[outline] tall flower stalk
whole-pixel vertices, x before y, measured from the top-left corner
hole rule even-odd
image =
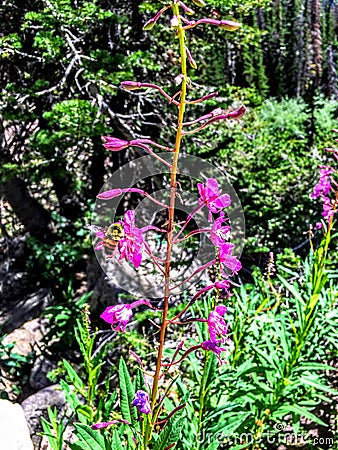
[[[159,340],[159,345],[155,372],[152,391],[152,407],[154,408],[157,396],[158,384],[161,368],[167,323],[167,319],[169,306],[170,290],[170,281],[171,259],[172,250],[176,192],[177,186],[177,173],[180,149],[181,149],[182,135],[185,108],[186,104],[187,86],[187,66],[185,44],[185,34],[180,17],[178,4],[174,3],[172,6],[174,17],[178,18],[177,32],[179,41],[179,45],[181,64],[181,73],[182,81],[180,95],[180,100],[178,110],[178,117],[175,147],[171,168],[170,187],[170,196],[168,212],[167,245],[165,263],[165,272],[164,276],[165,280],[164,289],[164,303],[162,317],[162,321]],[[148,436],[146,433],[145,442],[145,449],[147,444]]]
[[[159,334],[156,364],[150,389],[145,388],[137,390],[133,398],[124,398],[120,409],[136,408],[140,417],[140,424],[134,423],[135,413],[133,409],[123,415],[121,420],[127,421],[138,432],[132,437],[140,449],[147,450],[153,447],[153,436],[155,425],[168,426],[184,408],[184,404],[179,405],[164,419],[160,420],[164,399],[174,381],[169,382],[169,386],[159,395],[159,381],[164,378],[172,367],[179,367],[180,363],[191,353],[200,350],[215,354],[220,364],[224,363],[222,352],[226,351],[229,341],[225,319],[226,306],[211,304],[209,317],[186,317],[188,310],[206,291],[215,290],[219,302],[221,291],[226,299],[229,295],[230,277],[239,271],[241,266],[237,258],[233,255],[234,245],[228,242],[230,227],[223,211],[232,202],[228,193],[222,193],[216,179],[210,178],[203,183],[198,183],[199,204],[187,217],[185,221],[179,224],[175,224],[175,204],[177,195],[179,158],[183,137],[195,133],[213,123],[226,120],[238,120],[245,112],[245,106],[229,113],[219,108],[196,119],[185,120],[186,105],[200,103],[217,96],[216,92],[194,100],[186,99],[189,82],[187,64],[196,69],[196,63],[186,44],[186,31],[197,26],[216,26],[229,31],[235,31],[241,24],[233,21],[206,19],[191,22],[183,14],[192,15],[195,11],[180,0],[173,0],[144,25],[145,30],[151,29],[164,14],[171,10],[172,14],[170,24],[178,40],[180,60],[180,74],[175,78],[180,89],[173,97],[169,96],[162,87],[151,83],[143,83],[129,80],[121,83],[125,90],[152,89],[158,92],[177,109],[177,119],[175,141],[173,148],[159,144],[149,139],[137,139],[130,141],[112,137],[104,136],[104,146],[110,151],[122,151],[130,146],[140,147],[170,170],[169,200],[167,204],[160,202],[151,195],[140,189],[115,187],[98,195],[99,199],[105,201],[119,196],[126,192],[134,192],[142,195],[167,210],[167,220],[164,228],[159,229],[153,226],[139,228],[134,224],[135,215],[134,211],[127,211],[123,219],[106,229],[97,227],[95,232],[100,241],[96,246],[96,250],[103,250],[108,260],[114,260],[121,264],[127,261],[131,263],[137,268],[142,264],[144,252],[150,257],[155,267],[163,276],[164,286],[162,314]],[[173,285],[171,273],[172,269],[173,247],[197,234],[206,233],[215,249],[215,256],[188,275],[182,282]],[[164,352],[167,328],[170,326],[186,324],[194,321],[206,324],[210,338],[185,350],[183,341],[178,345],[170,363],[164,362]],[[168,319],[169,305],[173,290],[183,285],[205,270],[213,266],[217,268],[217,280],[211,286],[206,286],[197,292],[175,317]],[[107,308],[100,317],[110,324],[114,330],[124,332],[133,313],[132,309],[142,305],[154,308],[148,300],[142,299],[127,305],[117,305]],[[151,230],[164,233],[166,237],[166,247],[163,260],[154,255],[146,239],[146,233]],[[205,207],[208,211],[209,227],[201,228],[185,234],[182,233],[194,216]],[[158,155],[158,151],[168,152],[172,157],[170,162]],[[173,448],[176,442],[167,441],[161,448]],[[121,369],[124,380],[127,380],[125,367],[122,363]],[[194,5],[203,6],[202,0],[194,0]],[[142,361],[134,353],[141,367],[145,373]],[[99,424],[95,424],[95,429],[104,428]],[[132,383],[128,382],[130,395]],[[204,387],[206,380],[204,375],[202,382]],[[115,424],[116,420],[104,424]],[[202,414],[199,423],[202,428]],[[199,393],[203,397],[203,387]],[[196,129],[189,129],[197,125]]]

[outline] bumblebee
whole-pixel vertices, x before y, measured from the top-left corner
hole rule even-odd
[[[124,231],[123,227],[121,223],[117,222],[117,223],[112,224],[105,230],[103,230],[104,234],[103,242],[103,246],[107,249],[113,252],[114,252],[120,241],[120,240],[124,238]]]
[[[99,232],[103,237],[101,243],[99,244],[101,250],[104,249],[108,255],[106,253],[106,258],[112,258],[120,241],[124,238],[125,233],[122,224],[118,222],[112,224],[107,227],[89,226],[85,227],[97,234]],[[95,247],[98,249],[98,246]]]

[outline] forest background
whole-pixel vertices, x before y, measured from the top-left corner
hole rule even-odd
[[[6,1],[2,7],[1,64],[1,229],[4,238],[29,232],[30,262],[36,272],[53,285],[65,268],[68,277],[73,277],[69,267],[80,262],[91,246],[86,244],[84,226],[89,220],[91,208],[108,172],[130,156],[110,154],[109,163],[100,137],[108,133],[128,140],[138,135],[166,139],[165,121],[172,114],[158,97],[146,98],[142,95],[129,95],[118,86],[124,79],[161,81],[169,90],[175,75],[176,50],[172,48],[164,26],[150,34],[142,30],[143,18],[155,11],[160,2],[81,2],[61,1],[31,2]],[[333,2],[279,0],[275,2],[255,2],[209,1],[206,10],[213,17],[230,17],[244,24],[238,32],[231,35],[208,29],[193,31],[190,46],[197,49],[198,69],[191,72],[191,80],[208,92],[216,88],[225,108],[244,103],[250,109],[242,124],[209,130],[191,142],[185,151],[215,161],[224,168],[240,197],[246,215],[248,244],[246,254],[296,248],[303,242],[302,234],[319,216],[319,208],[309,197],[318,164],[324,162],[323,148],[331,145],[337,110],[337,5]],[[210,60],[203,59],[209,53]]]
[[[138,153],[133,150],[109,154],[102,146],[102,134],[129,140],[138,137],[167,140],[172,111],[157,95],[130,94],[120,88],[120,82],[126,80],[158,83],[172,91],[178,56],[165,27],[161,24],[148,34],[141,27],[162,5],[158,1],[90,1],[50,0],[26,2],[5,0],[1,7],[1,88],[0,213],[2,281],[11,293],[6,300],[15,300],[39,288],[51,291],[50,311],[56,318],[62,308],[74,309],[74,299],[95,286],[89,263],[93,258],[92,244],[87,230],[96,196],[110,173]],[[240,276],[244,281],[253,281],[253,267],[258,265],[264,273],[271,252],[292,270],[309,251],[307,230],[321,218],[321,205],[310,198],[319,165],[327,162],[324,148],[332,146],[332,129],[337,127],[338,5],[333,1],[304,0],[236,1],[209,0],[204,10],[206,16],[232,19],[242,23],[242,27],[234,34],[207,29],[192,31],[189,47],[197,62],[197,70],[190,73],[192,85],[202,95],[217,90],[224,108],[234,109],[243,103],[249,108],[245,118],[238,123],[207,129],[190,141],[183,151],[209,160],[226,172],[240,199],[245,212],[247,240],[242,259],[243,269]],[[75,322],[70,313],[57,332],[62,346],[73,346],[74,340],[68,333]],[[14,278],[8,278],[8,272],[25,274],[19,289],[13,289]],[[24,242],[23,257],[16,259],[14,253],[18,242]],[[92,302],[93,312],[102,310],[104,301],[100,298]],[[210,99],[208,105],[212,108],[217,103]],[[12,330],[5,324],[4,333]]]

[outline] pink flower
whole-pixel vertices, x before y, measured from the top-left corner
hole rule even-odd
[[[323,209],[322,216],[329,220],[334,215],[336,211],[335,207],[335,203],[331,201],[328,195],[333,191],[331,184],[334,181],[332,175],[337,172],[330,166],[320,166],[320,178],[319,182],[315,185],[314,189],[310,196],[312,198],[321,198],[323,205]]]
[[[145,300],[139,300],[129,304],[124,304],[111,306],[106,308],[104,312],[100,316],[101,318],[111,325],[111,328],[116,331],[125,332],[126,327],[130,320],[133,315],[132,309],[142,304],[149,305],[147,306],[152,307],[149,301]]]
[[[229,293],[230,286],[230,282],[226,280],[221,280],[223,281],[216,281],[214,285],[215,288],[221,291],[220,293],[221,297],[230,297],[230,291]]]
[[[223,317],[227,310],[227,308],[223,305],[217,305],[215,310],[210,312],[208,320],[208,324],[210,339],[211,342],[216,342],[218,337],[221,339],[221,343],[226,341],[227,327],[226,323]]]
[[[230,226],[223,226],[223,222],[227,221],[229,219],[224,219],[224,212],[221,212],[219,217],[215,220],[212,226],[212,229],[210,233],[210,238],[213,244],[217,247],[221,245],[225,242],[226,236],[231,230]]]
[[[135,211],[129,210],[124,214],[124,219],[111,225],[107,228],[92,227],[96,233],[96,236],[103,239],[95,245],[95,250],[103,250],[108,249],[111,253],[105,257],[116,259],[120,265],[124,260],[128,260],[137,268],[139,267],[142,261],[144,246],[144,242],[143,233],[152,230],[162,232],[164,231],[154,226],[149,225],[141,228],[137,228],[134,223],[135,219]],[[114,198],[109,196],[114,190],[101,193],[107,196],[100,196],[100,198]],[[166,205],[160,203],[161,207]],[[154,202],[159,203],[155,199]]]
[[[220,262],[229,269],[231,270],[232,274],[236,273],[240,270],[242,266],[239,260],[234,256],[232,256],[232,252],[234,248],[234,245],[230,243],[226,242],[223,242],[219,247],[218,257]]]
[[[142,229],[137,228],[134,223],[135,219],[135,211],[129,210],[125,214],[122,222],[124,230],[124,238],[119,241],[118,248],[120,255],[119,261],[122,262],[123,259],[127,260],[128,259],[132,262],[135,267],[138,268],[142,261],[142,256],[143,248],[144,244],[143,233]]]
[[[209,211],[214,213],[218,213],[224,208],[231,204],[231,200],[229,195],[225,194],[221,195],[221,193],[219,189],[217,180],[213,178],[207,179],[205,184],[197,183],[197,187],[200,195],[199,202],[200,205],[205,205],[208,207]],[[211,218],[209,214],[209,222]]]
[[[146,392],[142,390],[138,390],[135,394],[132,404],[134,406],[142,413],[146,414],[150,414],[151,412],[151,407],[149,401],[149,394]]]
[[[222,360],[220,356],[223,351],[227,351],[227,349],[219,346],[221,342],[221,340],[211,341],[212,340],[209,340],[202,342],[201,346],[203,350],[210,351],[211,351],[216,355],[218,360],[220,364],[223,364],[227,362],[223,360]]]

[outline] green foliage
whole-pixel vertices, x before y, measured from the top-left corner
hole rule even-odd
[[[51,127],[57,125],[58,128],[66,133],[71,134],[71,131],[77,130],[77,137],[80,138],[98,134],[100,135],[104,132],[104,128],[102,124],[102,118],[98,121],[98,107],[92,106],[90,102],[86,100],[76,99],[69,100],[65,100],[52,106],[52,110],[43,114],[43,116]]]
[[[168,421],[165,426],[163,430],[159,435],[154,446],[154,450],[164,450],[168,449],[172,445],[179,442],[182,429],[183,429],[186,424],[186,422],[182,416],[184,411],[180,410],[173,415]]]
[[[188,424],[178,445],[178,449],[187,450],[193,448],[198,450],[247,448],[249,444],[259,443],[260,448],[270,448],[269,443],[278,441],[278,433],[282,434],[286,424],[293,425],[294,433],[306,435],[306,430],[300,429],[300,416],[324,427],[329,425],[315,414],[315,407],[322,402],[332,402],[336,392],[329,384],[324,372],[333,368],[328,362],[336,353],[338,342],[338,313],[334,306],[337,298],[337,285],[328,282],[325,270],[326,250],[330,238],[325,236],[315,254],[304,262],[299,274],[286,268],[287,279],[279,275],[285,291],[277,291],[267,282],[244,286],[236,290],[227,313],[227,321],[231,326],[231,336],[234,346],[229,362],[221,368],[216,368],[214,356],[208,360],[208,354],[201,360],[194,354],[190,354],[186,374],[189,378],[187,387],[178,386],[182,396],[186,396]],[[198,342],[205,338],[201,325],[197,324]],[[332,337],[328,346],[327,335]],[[199,427],[199,419],[203,425]]]
[[[309,187],[313,185],[313,179],[316,168],[313,157],[314,152],[309,147],[309,138],[310,114],[304,100],[285,99],[280,102],[269,100],[263,103],[262,107],[252,111],[246,115],[244,128],[236,127],[234,140],[230,141],[227,147],[219,143],[221,149],[220,155],[231,178],[235,180],[234,185],[244,208],[247,224],[248,238],[253,240],[257,251],[265,247],[274,250],[288,247],[295,247],[299,238],[313,220],[315,204],[309,198],[310,191]],[[318,121],[315,126],[320,126]]]
[[[49,406],[47,410],[48,416],[48,420],[41,416],[41,423],[43,431],[43,435],[47,437],[51,450],[63,450],[64,439],[63,438],[65,430],[65,426],[63,422],[59,420],[57,408],[52,409]]]
[[[110,380],[110,371],[105,371],[105,378],[102,387],[99,381],[104,359],[106,354],[103,349],[99,350],[94,353],[94,344],[96,337],[96,333],[91,332],[89,320],[88,305],[84,305],[82,309],[82,319],[76,321],[75,334],[76,339],[79,346],[84,363],[80,370],[76,369],[66,360],[63,361],[63,369],[65,378],[60,381],[61,387],[65,395],[67,403],[72,413],[72,418],[76,421],[74,435],[79,439],[75,444],[66,443],[75,449],[102,448],[107,449],[111,448],[111,436],[104,431],[100,432],[95,430],[90,430],[90,425],[97,422],[110,420],[111,416],[114,412],[113,408],[116,400],[116,394],[109,394]],[[55,446],[55,450],[59,448],[61,440],[66,424],[64,419],[56,421],[52,413],[49,421],[43,421],[43,432]]]
[[[26,13],[25,17],[25,21],[22,27],[23,31],[27,30],[38,25],[42,26],[44,30],[38,30],[34,37],[33,46],[42,51],[42,56],[48,59],[55,58],[61,56],[66,48],[66,43],[71,37],[71,31],[75,29],[79,31],[85,36],[97,21],[103,21],[107,19],[114,19],[114,14],[110,11],[106,11],[100,8],[96,1],[91,2],[81,1],[79,7],[74,8],[70,0],[56,1],[53,0],[48,3],[43,10],[38,12],[32,11]],[[57,32],[61,33],[58,36]]]
[[[74,281],[69,278],[69,268],[73,266],[75,262],[79,261],[91,246],[91,241],[84,239],[84,234],[88,234],[81,219],[71,224],[62,216],[55,214],[58,225],[58,233],[55,240],[52,244],[42,242],[38,239],[32,236],[27,237],[27,245],[30,252],[30,255],[27,261],[27,269],[33,271],[38,272],[40,277],[45,281],[50,281],[54,279],[58,279],[58,286],[68,289],[68,285]]]
[[[329,100],[324,98],[321,94],[320,96],[316,97],[314,101],[314,113],[313,111],[315,126],[315,143],[318,148],[332,147],[332,129],[337,128],[338,107],[337,102],[333,100]]]
[[[79,441],[74,444],[70,444],[70,448],[74,450],[80,450],[78,449],[89,450],[111,450],[111,447],[103,436],[97,431],[91,429],[88,425],[82,424],[75,424],[75,434],[79,437]]]
[[[75,340],[74,330],[76,323],[84,305],[92,293],[90,292],[83,295],[77,299],[74,298],[74,291],[70,283],[67,290],[63,292],[64,300],[49,306],[45,309],[44,314],[49,321],[49,329],[45,337],[46,342],[54,342],[54,348],[67,346],[67,348],[72,348]]]
[[[15,343],[13,342],[6,344],[3,342],[6,336],[1,334],[0,339],[0,398],[6,398],[8,397],[6,381],[11,383],[13,394],[19,396],[21,393],[19,386],[23,386],[28,381],[29,375],[29,370],[33,362],[34,352],[31,352],[26,356],[19,354],[14,351]]]

